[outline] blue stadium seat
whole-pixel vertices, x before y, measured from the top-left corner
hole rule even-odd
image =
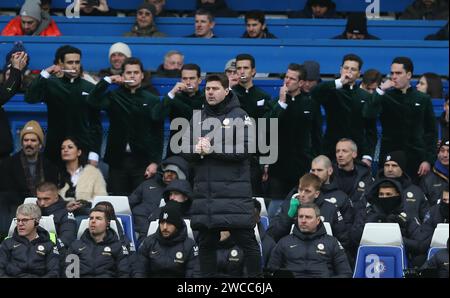
[[[266,216],[261,216],[260,219],[260,221],[265,231],[267,231],[267,230],[269,226],[269,218]]]
[[[360,245],[358,250],[354,274],[353,278],[403,278],[403,271],[406,267],[406,254],[403,245],[401,232],[398,224],[384,223],[366,223]]]
[[[444,249],[447,247],[447,241],[449,237],[449,225],[448,223],[446,224],[438,224],[434,232],[431,243],[427,258],[429,260],[433,255],[439,251],[439,250]]]

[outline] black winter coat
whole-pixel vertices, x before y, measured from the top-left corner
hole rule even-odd
[[[131,269],[129,258],[129,253],[125,246],[123,246],[116,233],[112,230],[108,228],[105,238],[97,244],[90,234],[89,229],[85,231],[79,240],[74,241],[68,250],[68,254],[74,254],[78,256],[80,260],[80,278],[105,278],[130,277]]]
[[[425,254],[429,250],[430,246],[432,240],[433,234],[438,224],[443,223],[449,223],[448,212],[448,206],[441,202],[441,203],[433,206],[425,218],[423,223],[420,227],[418,239],[417,243],[419,252]],[[445,215],[445,208],[447,208],[447,215]]]
[[[40,277],[54,278],[59,277],[59,252],[55,245],[50,239],[49,232],[38,226],[37,231],[39,237],[31,241],[24,237],[19,236],[16,228],[13,236],[4,240],[0,246],[0,277],[29,278],[42,278]]]
[[[294,226],[293,234],[285,237],[279,241],[274,250],[268,266],[270,271],[276,271],[282,269],[288,270],[292,272],[296,278],[327,278],[334,277],[349,278],[353,275],[344,250],[336,238],[327,235],[324,225],[320,222],[316,232],[309,234],[302,233],[298,228],[298,224]]]
[[[185,224],[183,228],[170,238],[165,240],[158,227],[157,232],[147,237],[142,244],[139,249],[136,261],[134,265],[134,277],[143,277],[190,278],[199,276],[198,249],[193,239],[188,238]]]
[[[345,223],[348,227],[352,225],[354,220],[354,212],[352,202],[347,195],[343,191],[339,190],[337,185],[333,180],[328,184],[323,184],[321,188],[320,195],[324,200],[330,203],[335,205],[342,215]]]
[[[72,242],[76,239],[77,231],[77,224],[73,213],[67,211],[66,206],[66,202],[60,197],[58,201],[54,204],[46,208],[41,208],[42,214],[44,216],[48,216],[53,215],[53,218],[56,229],[58,239],[60,239],[65,246],[69,247]]]
[[[437,271],[437,277],[442,278],[449,278],[449,254],[448,247],[447,249],[443,249],[438,252],[429,260],[423,265],[421,269],[436,269]]]
[[[427,198],[429,203],[431,206],[435,205],[442,196],[443,191],[449,189],[448,178],[443,174],[438,171],[437,171],[435,167],[424,177],[422,179],[420,183],[420,187]]]
[[[202,123],[208,119],[217,119],[223,124],[221,128],[221,140],[213,139],[211,144],[222,144],[222,152],[228,152],[232,149],[234,153],[219,153],[214,152],[204,156],[193,153],[197,140],[192,140],[192,133],[186,133],[183,138],[183,146],[190,151],[185,157],[193,162],[194,179],[193,188],[193,200],[191,208],[192,219],[191,223],[192,229],[211,228],[222,228],[226,229],[241,228],[252,229],[255,225],[254,214],[254,205],[252,199],[252,191],[250,175],[250,155],[247,147],[253,138],[247,134],[242,138],[238,137],[232,141],[225,138],[230,134],[229,130],[234,129],[232,125],[227,125],[235,119],[240,119],[248,124],[249,120],[245,111],[241,109],[238,98],[231,91],[223,102],[213,107],[206,105],[200,115]],[[190,123],[192,131],[193,125],[199,125],[195,115]],[[245,153],[237,153],[236,148],[241,145]],[[201,130],[201,136],[206,136],[210,131]]]

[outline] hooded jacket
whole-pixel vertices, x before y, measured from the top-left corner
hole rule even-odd
[[[428,201],[431,206],[435,205],[442,196],[443,191],[449,189],[449,180],[447,176],[436,169],[434,166],[431,171],[424,177],[422,179],[420,183],[420,187],[428,200]]]
[[[291,271],[296,278],[328,278],[332,277],[349,278],[353,275],[345,253],[344,249],[335,237],[327,235],[323,222],[320,222],[316,232],[309,234],[300,232],[297,223],[294,227],[293,234],[286,236],[279,241],[274,249],[268,266],[270,271],[276,271],[282,269]]]
[[[53,219],[56,228],[57,236],[67,248],[76,238],[77,230],[77,224],[73,213],[68,212],[66,208],[66,201],[59,197],[58,201],[52,205],[45,208],[41,208],[42,216],[49,216],[53,215]]]
[[[30,241],[26,238],[19,235],[16,227],[12,237],[4,240],[0,246],[0,277],[27,278],[55,278],[59,277],[59,253],[57,248],[51,240],[48,232],[41,227],[37,227],[38,238]]]
[[[250,126],[254,125],[248,118],[247,114],[240,107],[239,100],[233,92],[229,92],[223,101],[215,106],[206,105],[200,115],[202,123],[208,119],[217,120],[224,125],[220,128],[222,140],[212,139],[212,146],[216,143],[221,144],[222,153],[214,152],[204,156],[194,153],[196,140],[193,140],[193,133],[186,133],[183,137],[183,146],[188,147],[190,153],[184,153],[185,157],[193,162],[194,181],[193,185],[193,200],[191,208],[192,219],[190,224],[194,230],[205,228],[209,229],[216,228],[232,229],[233,228],[252,229],[255,224],[253,213],[254,208],[250,175],[250,155],[248,151],[252,136],[247,133],[242,137],[230,139],[228,130],[236,128],[229,124],[236,119],[240,119]],[[194,120],[198,121],[195,116],[190,124],[192,132],[194,125],[199,125]],[[210,131],[201,130],[201,136],[206,136]],[[237,153],[236,147],[244,148],[243,153]],[[226,153],[232,151],[234,153]]]
[[[88,228],[83,234],[79,240],[74,241],[68,250],[68,254],[74,254],[78,256],[80,260],[80,278],[105,278],[130,277],[131,269],[129,261],[129,253],[125,246],[123,246],[117,235],[113,230],[108,228],[104,240],[98,243],[93,239]]]
[[[330,183],[326,184],[322,184],[320,192],[320,196],[326,201],[330,203],[335,205],[342,215],[345,223],[348,227],[352,225],[354,220],[354,210],[352,202],[349,198],[347,194],[340,190],[335,182],[331,181]]]
[[[146,277],[187,278],[199,277],[198,249],[194,241],[187,236],[187,229],[183,221],[183,228],[168,238],[164,238],[158,228],[157,232],[147,237],[142,244],[139,249],[136,261],[134,265],[134,277]]]

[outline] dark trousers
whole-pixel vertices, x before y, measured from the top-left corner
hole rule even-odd
[[[113,195],[123,195],[128,196],[145,180],[144,175],[146,169],[148,164],[131,155],[126,155],[126,157],[121,161],[119,165],[109,166],[108,192]]]
[[[244,263],[248,273],[248,277],[252,278],[261,277],[262,275],[261,254],[260,247],[256,239],[253,229],[228,229],[234,242],[244,251],[244,256],[245,258]],[[220,229],[207,229],[205,230],[200,230],[198,235],[199,243],[199,255],[200,269],[203,277],[210,278],[217,277],[217,251],[220,238]]]

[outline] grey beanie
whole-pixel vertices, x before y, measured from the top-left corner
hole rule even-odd
[[[22,7],[20,11],[20,16],[28,16],[33,18],[41,22],[42,18],[41,13],[40,1],[38,0],[26,0]]]

